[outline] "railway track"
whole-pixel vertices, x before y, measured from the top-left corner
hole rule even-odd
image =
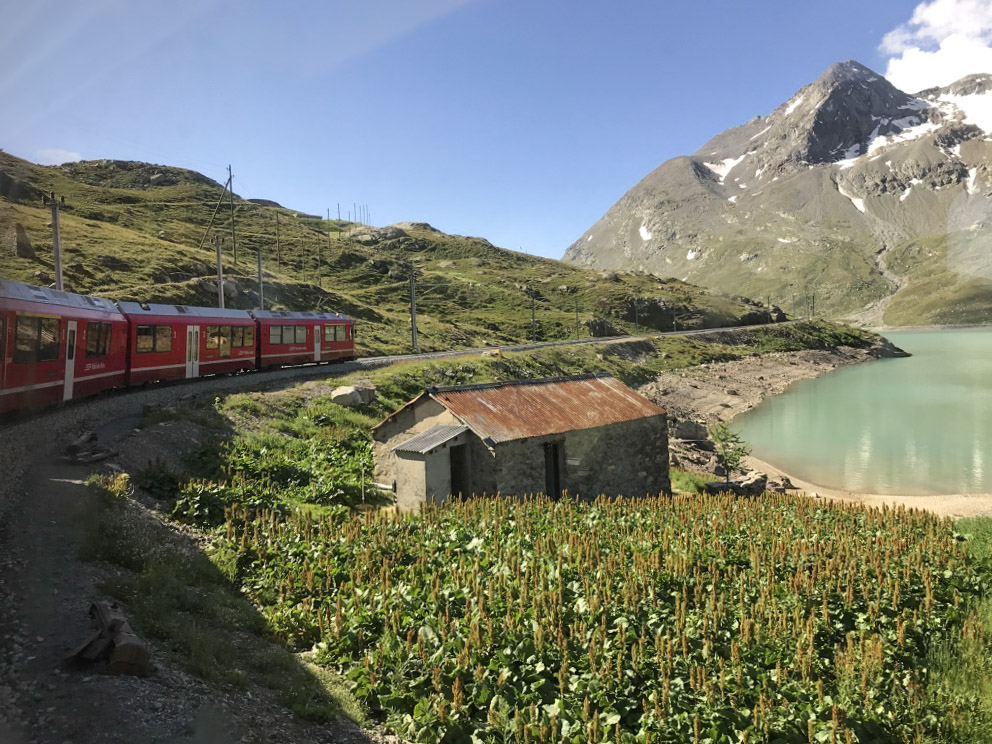
[[[190,395],[276,389],[300,380],[340,377],[362,369],[377,369],[399,362],[450,358],[462,356],[476,356],[482,353],[510,353],[565,346],[602,345],[676,336],[702,336],[768,327],[769,323],[752,325],[591,338],[496,346],[435,352],[365,357],[337,364],[314,364],[263,370],[246,370],[235,375],[207,377],[155,384],[148,387],[118,389],[94,397],[75,400],[61,406],[16,414],[0,424],[0,447],[23,426],[48,422],[62,428],[58,423],[78,420],[79,427],[95,418],[99,424],[105,418],[99,414],[103,409],[114,418],[131,415],[147,406],[164,405]],[[795,324],[797,320],[772,324],[776,327]]]

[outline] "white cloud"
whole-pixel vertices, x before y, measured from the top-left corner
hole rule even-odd
[[[880,46],[881,52],[890,55],[885,76],[898,88],[911,94],[930,87],[947,85],[969,74],[978,73],[992,73],[992,0],[931,0],[917,5],[909,21],[886,34]]]
[[[80,153],[57,148],[45,148],[37,151],[36,154],[39,164],[46,165],[59,165],[68,162],[80,161],[82,157]]]

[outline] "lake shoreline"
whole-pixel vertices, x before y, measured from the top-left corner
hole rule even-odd
[[[665,407],[674,422],[729,421],[752,409],[768,398],[782,393],[797,382],[816,378],[843,367],[875,361],[882,356],[889,356],[881,346],[873,349],[846,348],[776,353],[726,362],[714,363],[662,374],[654,381],[640,388],[641,392]],[[746,461],[748,468],[767,474],[773,480],[789,479],[799,492],[829,500],[855,502],[877,507],[902,505],[908,508],[923,509],[946,517],[992,516],[992,494],[959,494],[927,495],[862,493],[829,487],[802,479],[760,458],[749,456]],[[690,442],[673,438],[670,445],[675,458],[692,470],[699,469],[699,455],[708,460],[709,453],[700,453]],[[692,467],[695,454],[697,467]]]

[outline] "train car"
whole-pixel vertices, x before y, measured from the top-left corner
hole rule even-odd
[[[354,359],[353,321],[346,316],[331,312],[255,311],[250,312],[258,323],[258,368]]]
[[[209,375],[234,372],[256,368],[256,322],[246,311],[240,310],[131,302],[117,302],[130,325],[128,355],[128,386],[162,380],[190,379]]]
[[[0,279],[0,413],[64,402],[126,384],[127,320],[110,300],[69,293]]]

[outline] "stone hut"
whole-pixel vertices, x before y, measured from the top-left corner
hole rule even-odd
[[[400,509],[415,509],[424,503],[442,503],[450,494],[473,495],[491,494],[517,495],[545,493],[557,498],[565,493],[591,499],[601,494],[639,496],[670,492],[669,465],[666,412],[662,408],[610,376],[598,375],[431,388],[389,416],[373,429],[376,481],[382,488],[395,491]]]

